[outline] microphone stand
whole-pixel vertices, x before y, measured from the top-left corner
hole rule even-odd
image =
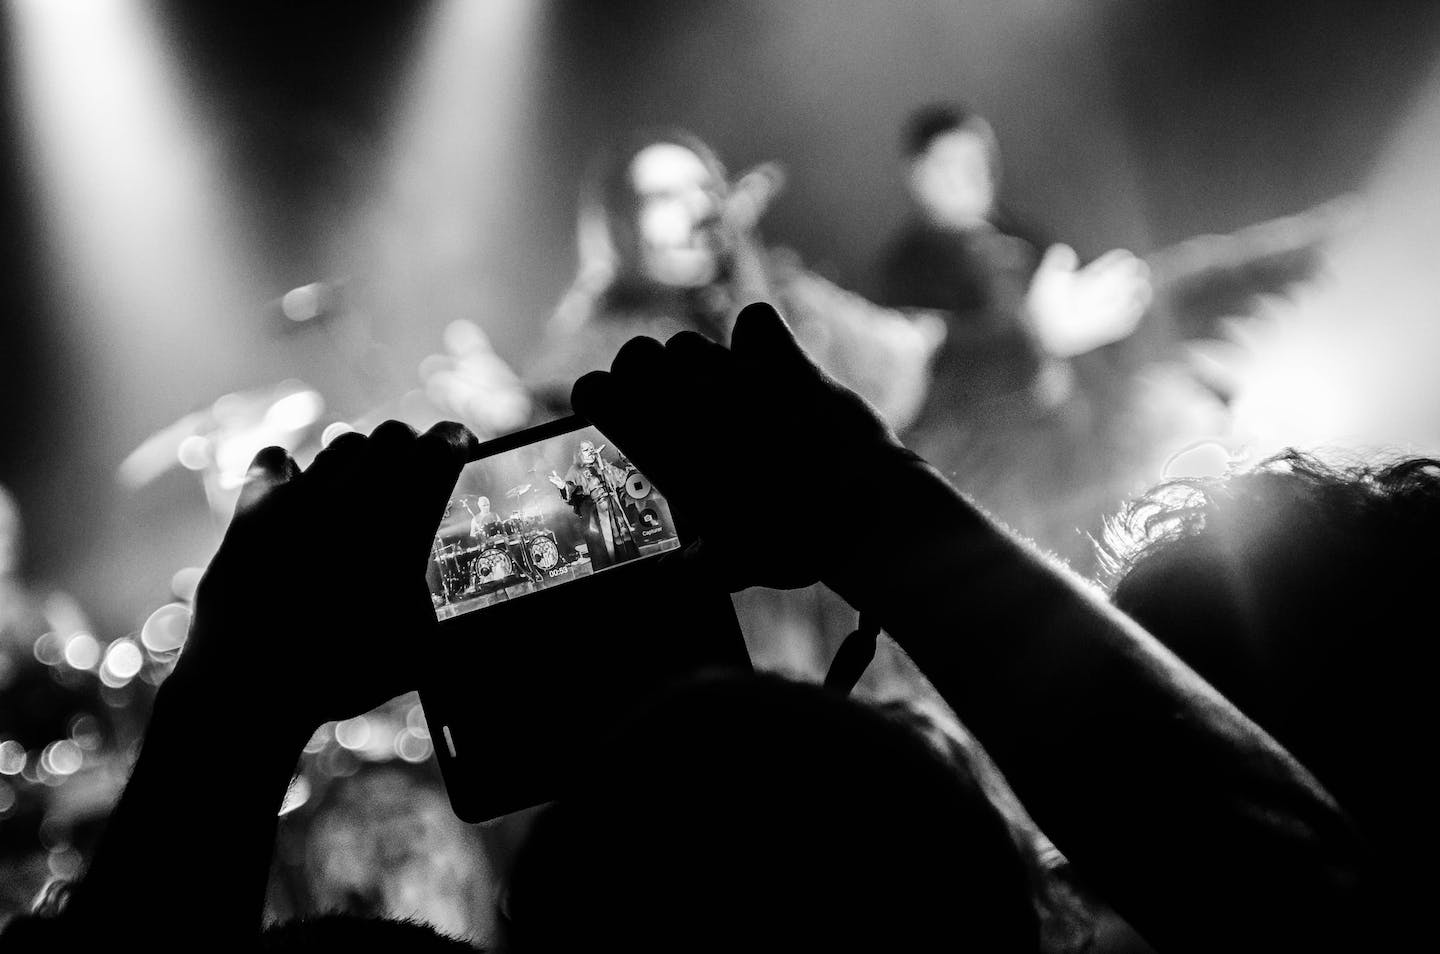
[[[590,465],[600,484],[604,489],[611,506],[631,543],[635,543],[635,532],[626,515],[618,494],[606,471],[603,455],[597,450],[595,456],[595,461]]]

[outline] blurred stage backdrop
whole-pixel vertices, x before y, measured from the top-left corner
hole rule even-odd
[[[151,613],[184,597],[219,539],[230,482],[255,448],[279,440],[313,448],[325,431],[460,407],[487,414],[484,387],[466,382],[533,360],[543,327],[575,275],[577,188],[599,148],[641,127],[681,125],[712,144],[733,174],[768,160],[783,164],[787,182],[760,224],[767,243],[792,249],[815,271],[845,288],[870,292],[882,243],[908,216],[897,137],[909,111],[932,100],[964,100],[990,119],[1002,148],[1004,200],[1089,258],[1117,246],[1149,258],[1158,281],[1226,258],[1228,242],[1312,246],[1305,231],[1344,217],[1344,235],[1324,242],[1315,276],[1285,298],[1193,307],[1162,289],[1142,339],[1228,339],[1221,318],[1247,312],[1256,323],[1243,360],[1225,367],[1262,446],[1345,438],[1440,448],[1434,380],[1440,335],[1440,6],[1427,2],[1149,2],[1145,0],[737,0],[733,2],[525,0],[459,2],[10,0],[0,14],[0,482],[16,503],[0,534],[20,540],[16,565],[0,572],[61,633],[49,663],[79,672],[55,678],[122,711],[143,677],[162,671],[175,636]],[[403,708],[338,748],[426,756],[421,721]],[[0,827],[22,782],[19,757],[0,749]],[[64,747],[28,773],[74,774],[74,753]],[[51,834],[49,872],[65,871],[68,840]],[[64,731],[85,753],[88,723]],[[284,663],[258,647],[256,665]]]

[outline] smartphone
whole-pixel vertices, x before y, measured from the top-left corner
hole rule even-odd
[[[433,540],[427,580],[440,629],[440,649],[422,684],[421,699],[452,805],[460,818],[478,823],[553,799],[587,741],[599,737],[656,691],[677,679],[714,669],[749,670],[750,664],[728,592],[700,578],[672,555],[691,541],[681,512],[592,424],[575,416],[486,443],[462,470]]]

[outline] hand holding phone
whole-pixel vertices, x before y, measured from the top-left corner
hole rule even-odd
[[[303,474],[281,447],[268,448],[256,456],[230,525],[198,588],[191,637],[177,665],[176,676],[219,696],[232,690],[267,700],[266,712],[309,733],[320,722],[354,716],[416,687],[415,646],[434,634],[434,616],[423,579],[433,527],[463,462],[478,445],[461,424],[439,424],[421,437],[405,424],[389,420],[370,435],[346,434],[332,442]]]
[[[588,374],[576,383],[571,402],[609,435],[695,523],[706,565],[724,576],[733,591],[752,585],[791,588],[823,580],[842,593],[856,573],[863,573],[850,530],[864,515],[865,501],[896,492],[919,469],[927,471],[924,481],[938,478],[898,441],[865,400],[830,378],[809,359],[773,307],[759,302],[744,308],[737,319],[730,350],[689,331],[680,333],[663,345],[651,338],[635,338],[618,353],[610,371]],[[785,502],[786,535],[802,545],[778,548],[753,545],[758,495],[768,487]],[[735,461],[747,462],[754,480],[735,477]]]
[[[671,681],[713,668],[748,670],[750,664],[727,591],[683,562],[662,559],[690,540],[666,498],[587,421],[573,417],[485,444],[460,472],[431,549],[430,590],[440,628],[422,675],[421,696],[453,808],[465,820],[482,821],[551,799],[586,744]],[[470,534],[466,501],[507,501],[497,534],[480,544]]]

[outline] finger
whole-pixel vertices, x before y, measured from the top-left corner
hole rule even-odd
[[[364,468],[363,484],[374,487],[386,486],[402,500],[406,513],[413,513],[412,509],[420,495],[420,483],[415,466],[416,431],[411,425],[390,418],[372,430],[363,462],[359,466]]]
[[[676,453],[670,441],[674,428],[665,409],[675,396],[660,383],[643,377],[632,378],[605,372],[591,372],[577,381],[572,391],[572,405],[576,411],[592,423],[668,496],[672,497],[682,484],[676,478],[683,469],[682,455]]]
[[[1039,270],[1075,271],[1079,263],[1078,256],[1072,247],[1064,244],[1054,244],[1047,249],[1039,265]]]
[[[764,302],[755,302],[743,308],[737,317],[732,335],[732,351],[746,361],[768,367],[796,366],[813,367],[812,363],[788,325],[771,304]]]
[[[607,371],[593,371],[584,375],[576,381],[572,388],[570,403],[575,412],[595,423],[599,418],[608,418],[610,407],[614,397],[614,386],[612,374]]]
[[[669,359],[664,369],[662,384],[667,394],[673,395],[676,400],[665,408],[668,412],[684,407],[684,414],[692,417],[701,411],[696,405],[713,403],[736,382],[736,357],[728,349],[696,332],[687,331],[674,335],[664,345]],[[684,428],[691,432],[695,428]]]
[[[474,459],[480,443],[469,429],[456,422],[442,421],[433,426],[415,441],[415,480],[418,486],[417,505],[438,524],[439,516],[465,465]]]
[[[426,433],[418,438],[418,443],[426,449],[426,453],[434,453],[454,463],[460,467],[474,459],[480,443],[475,434],[465,425],[452,421],[441,421],[432,426]]]
[[[417,431],[411,426],[398,420],[390,419],[377,426],[370,435],[372,452],[387,456],[408,450],[417,438]]]
[[[729,353],[728,349],[708,338],[694,331],[682,331],[672,336],[665,344],[665,350],[668,356],[681,366],[693,369],[717,369],[725,365]]]
[[[656,378],[663,373],[666,357],[664,346],[657,339],[642,336],[633,338],[624,345],[617,354],[611,365],[611,373],[618,377],[631,378]]]
[[[295,478],[300,472],[297,464],[283,447],[271,446],[263,449],[256,454],[247,470],[236,506],[236,514],[247,512],[267,496],[271,491]]]
[[[367,436],[355,431],[348,431],[337,436],[321,450],[307,470],[314,478],[317,474],[324,475],[333,470],[344,465],[344,462],[358,458],[369,440]]]

